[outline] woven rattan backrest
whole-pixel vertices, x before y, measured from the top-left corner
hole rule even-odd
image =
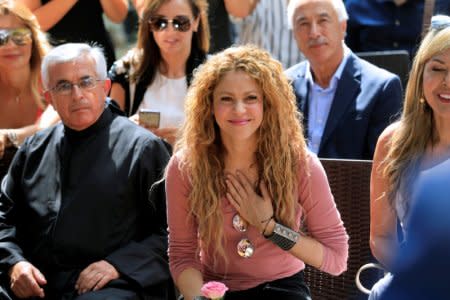
[[[370,208],[370,185],[371,161],[327,159],[321,159],[322,164],[327,174],[331,189],[346,229],[350,237],[349,244],[349,252],[348,269],[342,275],[335,277],[308,266],[305,268],[305,278],[310,287],[314,300],[324,299],[329,300],[364,299],[362,293],[357,288],[355,282],[355,275],[360,266],[372,260],[369,244]],[[361,276],[361,281],[365,283],[369,286],[378,278],[378,274],[367,274],[366,278]],[[370,276],[375,278],[368,278]]]

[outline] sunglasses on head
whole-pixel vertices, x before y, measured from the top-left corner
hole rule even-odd
[[[440,30],[444,29],[445,28],[450,27],[450,17],[446,15],[436,15],[431,18],[431,23],[430,25],[431,29]]]
[[[171,23],[174,30],[181,32],[185,32],[189,30],[191,27],[191,21],[189,17],[185,16],[177,16],[172,19],[169,19],[165,17],[159,16],[151,16],[148,22],[151,30],[154,31],[162,31],[168,28],[169,23]]]
[[[31,30],[28,28],[15,28],[13,29],[0,29],[0,46],[3,46],[7,44],[10,38],[17,46],[23,46],[32,42]]]

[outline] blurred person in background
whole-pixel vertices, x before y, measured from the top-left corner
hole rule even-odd
[[[286,17],[286,11],[289,0],[224,0],[225,6],[228,12],[233,18],[237,30],[237,35],[235,43],[241,45],[250,44],[254,44],[268,51],[271,55],[282,63],[285,69],[304,60],[304,58],[295,41],[292,30],[288,27],[288,21]]]
[[[184,120],[184,102],[188,86],[192,78],[192,71],[205,60],[209,47],[209,30],[207,18],[207,0],[148,0],[143,10],[139,27],[137,45],[114,64],[110,71],[109,76],[113,82],[110,95],[132,120],[148,129],[171,144],[175,142],[178,129]],[[159,126],[150,126],[141,120],[138,113],[142,108],[158,112],[160,117]]]
[[[411,59],[413,58],[421,38],[421,33],[423,29],[424,11],[424,0],[346,0],[345,3],[349,16],[346,39],[346,43],[354,52],[394,50],[407,50]],[[450,14],[450,1],[446,0],[435,0],[433,10],[434,14]]]
[[[407,50],[411,58],[413,57],[421,37],[423,15],[424,11],[424,0],[386,0],[382,1],[376,0],[346,0],[345,4],[349,17],[348,21],[347,34],[345,39],[347,46],[355,52],[393,50]]]
[[[215,53],[219,51],[223,50],[227,48],[232,44],[234,36],[234,29],[228,13],[225,6],[224,0],[208,0],[208,16],[210,31],[210,46],[209,53]]]
[[[104,23],[103,14],[105,14],[112,22],[121,23],[125,18],[128,12],[128,0],[16,0],[27,5],[36,16],[43,31],[48,31],[50,35],[50,42],[54,45],[70,42],[81,42],[96,43],[104,49],[109,68],[116,59],[113,43]]]
[[[342,0],[290,0],[288,7],[287,14],[299,48],[305,56],[307,60],[295,65],[286,71],[292,82],[297,98],[297,104],[304,116],[303,122],[310,150],[322,158],[372,159],[378,137],[383,130],[390,124],[400,111],[402,100],[402,89],[399,77],[360,58],[344,44],[348,16]]]
[[[207,0],[208,6],[208,20],[210,32],[210,42],[209,53],[214,53],[222,50],[228,48],[232,44],[234,36],[234,27],[230,19],[227,11],[225,5],[224,0]],[[145,0],[131,0],[137,11],[141,14],[144,8]]]
[[[1,101],[0,118],[0,159],[7,147],[17,147],[23,142],[25,138],[33,134],[40,129],[47,127],[59,120],[57,113],[46,102],[43,95],[40,73],[41,60],[50,48],[45,36],[40,29],[35,17],[28,8],[14,0],[0,0],[0,97]]]

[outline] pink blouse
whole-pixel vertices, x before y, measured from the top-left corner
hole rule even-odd
[[[224,199],[221,207],[224,221],[225,249],[228,259],[227,266],[222,260],[218,260],[217,267],[213,269],[214,259],[203,252],[198,255],[197,223],[188,221],[188,196],[191,188],[187,175],[182,174],[178,166],[179,157],[175,154],[169,163],[166,186],[169,232],[169,262],[172,275],[176,281],[185,268],[194,268],[202,272],[204,281],[216,280],[225,283],[231,291],[248,289],[263,283],[290,276],[305,268],[304,262],[265,239],[257,229],[251,226],[243,233],[236,230],[232,225],[232,218],[236,211],[228,201]],[[325,172],[319,160],[315,155],[310,153],[307,160],[309,164],[309,175],[299,165],[299,189],[298,202],[302,207],[306,216],[305,223],[311,236],[324,246],[324,252],[323,263],[320,269],[334,275],[338,275],[346,270],[348,254],[348,237],[331,193]],[[237,244],[244,237],[249,239],[256,248],[251,258],[241,258],[237,252]],[[301,218],[301,210],[297,209],[297,218],[299,226]]]

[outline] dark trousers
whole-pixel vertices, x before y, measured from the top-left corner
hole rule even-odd
[[[250,299],[267,300],[279,299],[280,300],[311,300],[311,296],[310,291],[304,280],[304,275],[303,270],[291,276],[275,280],[273,281],[264,283],[248,290],[227,292],[225,296],[225,300],[246,300]]]
[[[59,272],[57,277],[48,276],[47,281],[49,282],[44,286],[45,300],[171,300],[175,299],[173,283],[171,282],[162,283],[157,286],[144,290],[125,280],[121,279],[113,280],[100,290],[96,291],[92,291],[79,295],[74,288],[76,279],[78,278],[78,272]],[[4,278],[0,285],[0,300],[18,300],[9,287],[9,279]],[[41,298],[33,297],[28,300],[42,300]]]
[[[45,294],[45,299],[48,300],[139,300],[146,299],[141,297],[138,293],[132,290],[115,287],[106,287],[100,290],[88,292],[81,295],[78,295],[77,291],[66,292],[58,294],[52,293],[47,291]],[[0,293],[0,300],[18,300],[18,298],[14,297],[12,291],[8,289],[1,288]],[[42,298],[34,297],[29,298],[29,300],[39,300]]]

